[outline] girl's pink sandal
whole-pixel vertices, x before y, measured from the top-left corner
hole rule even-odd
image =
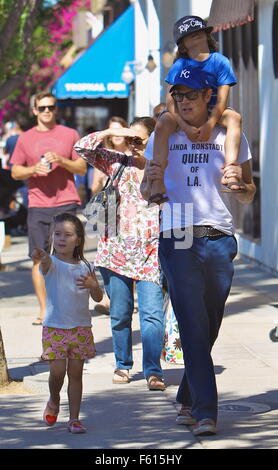
[[[43,414],[43,420],[47,426],[52,426],[56,423],[59,412],[59,406],[56,406],[50,398],[47,403],[46,407]]]
[[[74,434],[77,434],[86,433],[86,429],[81,422],[77,419],[73,419],[68,422],[68,431]]]

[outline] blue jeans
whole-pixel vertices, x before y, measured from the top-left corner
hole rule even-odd
[[[105,268],[99,267],[103,279],[106,292],[110,299],[110,314],[112,333],[113,346],[116,362],[116,368],[121,369],[131,369],[133,365],[132,350],[132,331],[131,327],[134,304],[133,284],[134,280]],[[163,345],[164,335],[164,325],[163,296],[161,287],[152,282],[144,281],[135,281],[137,290],[143,354],[143,369],[144,377],[146,378],[153,374],[160,376],[163,375],[160,363],[160,357]]]
[[[232,261],[237,251],[237,242],[233,236],[194,238],[192,247],[188,249],[175,249],[175,238],[172,231],[172,238],[165,238],[160,234],[159,255],[163,271],[167,278],[170,296],[178,324],[185,363],[185,371],[177,395],[177,401],[188,406],[192,406],[192,413],[198,421],[205,418],[217,420],[217,392],[213,362],[211,356],[211,349],[218,335],[224,311],[225,302],[230,291],[234,270]]]

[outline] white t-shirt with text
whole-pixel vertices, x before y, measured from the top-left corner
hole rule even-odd
[[[178,131],[169,137],[168,165],[165,171],[164,180],[169,200],[162,206],[162,214],[161,231],[167,231],[173,228],[181,228],[196,225],[209,225],[229,235],[235,232],[231,207],[231,201],[234,196],[229,193],[220,192],[224,188],[221,182],[223,173],[221,169],[225,163],[224,156],[224,145],[227,131],[222,127],[217,127],[213,130],[210,140],[206,142],[191,142],[183,131]],[[242,134],[238,163],[242,164],[252,158],[248,143],[244,134]],[[148,142],[144,155],[150,161],[153,157],[153,150],[154,132]]]

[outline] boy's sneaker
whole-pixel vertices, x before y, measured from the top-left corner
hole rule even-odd
[[[195,436],[199,436],[203,435],[204,436],[215,435],[217,431],[216,430],[216,423],[211,419],[203,419],[199,421],[196,424],[193,429],[193,433]]]
[[[196,424],[196,421],[194,417],[191,412],[191,408],[187,406],[182,405],[182,406],[178,414],[176,419],[176,423],[180,425],[186,425],[188,426]]]

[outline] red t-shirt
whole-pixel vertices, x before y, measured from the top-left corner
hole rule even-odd
[[[56,125],[53,129],[46,131],[41,131],[34,127],[20,135],[16,144],[11,160],[11,164],[27,166],[35,165],[40,159],[43,154],[50,151],[69,159],[75,160],[79,157],[73,149],[74,144],[79,140],[79,134],[73,129],[60,125]],[[51,172],[44,176],[38,175],[34,175],[27,180],[28,188],[28,203],[29,207],[55,207],[73,203],[80,204],[80,199],[77,192],[74,180],[74,175],[56,163],[53,163]]]

